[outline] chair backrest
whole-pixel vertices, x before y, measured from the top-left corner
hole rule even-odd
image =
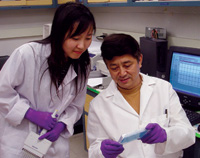
[[[6,55],[4,56],[0,56],[0,71],[6,61],[9,57],[10,56]]]

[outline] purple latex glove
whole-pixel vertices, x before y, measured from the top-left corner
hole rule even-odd
[[[47,139],[52,142],[56,141],[60,135],[60,134],[66,127],[66,125],[64,123],[60,122],[58,122],[52,130],[47,132],[47,133],[39,137],[39,140],[41,140],[45,138],[46,139]]]
[[[147,125],[146,128],[148,130],[150,130],[146,135],[141,138],[141,141],[144,143],[150,144],[161,143],[165,142],[167,140],[167,136],[166,131],[162,128],[156,123],[151,123]]]
[[[57,121],[57,119],[56,118],[52,118],[52,113],[48,112],[37,111],[32,109],[33,108],[29,108],[25,115],[25,118],[32,122],[33,123],[47,130],[51,130],[56,125]]]
[[[115,141],[108,139],[102,141],[100,149],[101,149],[102,153],[103,154],[105,158],[116,158],[119,154],[123,152],[124,148],[123,148],[122,144],[119,143]]]

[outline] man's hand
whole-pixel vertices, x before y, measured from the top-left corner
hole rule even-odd
[[[167,136],[166,131],[162,128],[156,123],[151,123],[147,125],[146,128],[147,130],[151,130],[148,133],[141,138],[141,141],[144,143],[150,144],[161,143],[165,142],[167,140]]]
[[[104,140],[103,140],[101,144],[101,148],[100,148],[102,152],[102,154],[103,154],[105,158],[116,158],[119,154],[123,152],[124,148],[123,148],[122,144],[119,143],[115,141],[108,139]]]

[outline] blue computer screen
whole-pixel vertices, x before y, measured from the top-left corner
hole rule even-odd
[[[171,64],[170,77],[170,82],[175,90],[178,92],[182,92],[190,95],[200,97],[200,56],[188,54],[185,54],[177,52],[173,52]]]

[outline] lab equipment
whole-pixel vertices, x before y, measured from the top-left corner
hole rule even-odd
[[[44,24],[43,27],[43,39],[48,37],[49,36],[51,31],[52,25],[51,23],[47,23],[49,24]]]
[[[30,132],[24,143],[23,150],[22,148],[23,152],[23,158],[39,158],[37,157],[41,158],[45,155],[52,143],[52,142],[46,139],[39,140],[39,137],[46,133],[48,131],[45,129],[43,129],[40,134],[40,135],[37,134],[33,132]],[[57,111],[56,109],[52,115],[52,118],[56,118]]]
[[[167,30],[165,28],[153,27],[146,27],[145,30],[145,37],[150,38],[165,39],[166,39],[167,35]]]
[[[169,50],[167,70],[166,76],[168,81],[171,83],[174,89],[177,93],[180,99],[181,104],[186,108],[192,110],[196,110],[194,111],[200,110],[200,98],[199,100],[200,94],[200,65],[200,49],[187,47],[179,47],[171,46]]]
[[[193,126],[199,123],[200,123],[200,114],[191,110],[184,108],[184,109],[189,120],[192,125]]]
[[[143,60],[141,70],[142,73],[152,76],[160,78],[165,79],[167,58],[168,48],[168,40],[154,39],[144,37],[140,37],[140,45],[141,51],[143,55]]]
[[[118,141],[119,143],[124,144],[134,140],[140,139],[147,134],[149,130],[143,129],[141,129],[130,133],[124,134],[122,135]]]
[[[96,63],[97,61],[102,59],[101,55],[101,51],[100,49],[102,42],[102,41],[94,39],[96,38],[94,37],[92,38],[95,40],[92,40],[91,44],[88,49],[89,54],[91,61],[91,69],[92,71],[96,71]]]
[[[99,60],[96,62],[96,67],[98,72],[99,70],[103,75],[110,76],[109,70],[108,70],[106,65],[104,61],[103,60]]]
[[[200,124],[198,124],[200,123],[196,124],[193,126],[195,130],[196,134],[196,137],[200,138]]]
[[[98,87],[94,87],[98,85],[102,86],[102,89],[104,89],[108,86],[112,79],[111,80],[110,74],[101,56],[101,51],[100,49],[102,42],[103,41],[96,39],[94,36],[92,42],[88,50],[91,61],[91,71],[89,77],[90,78],[89,83],[88,81],[89,86],[97,88]],[[97,82],[94,84],[96,84],[95,86],[91,86],[91,81],[92,83]]]

